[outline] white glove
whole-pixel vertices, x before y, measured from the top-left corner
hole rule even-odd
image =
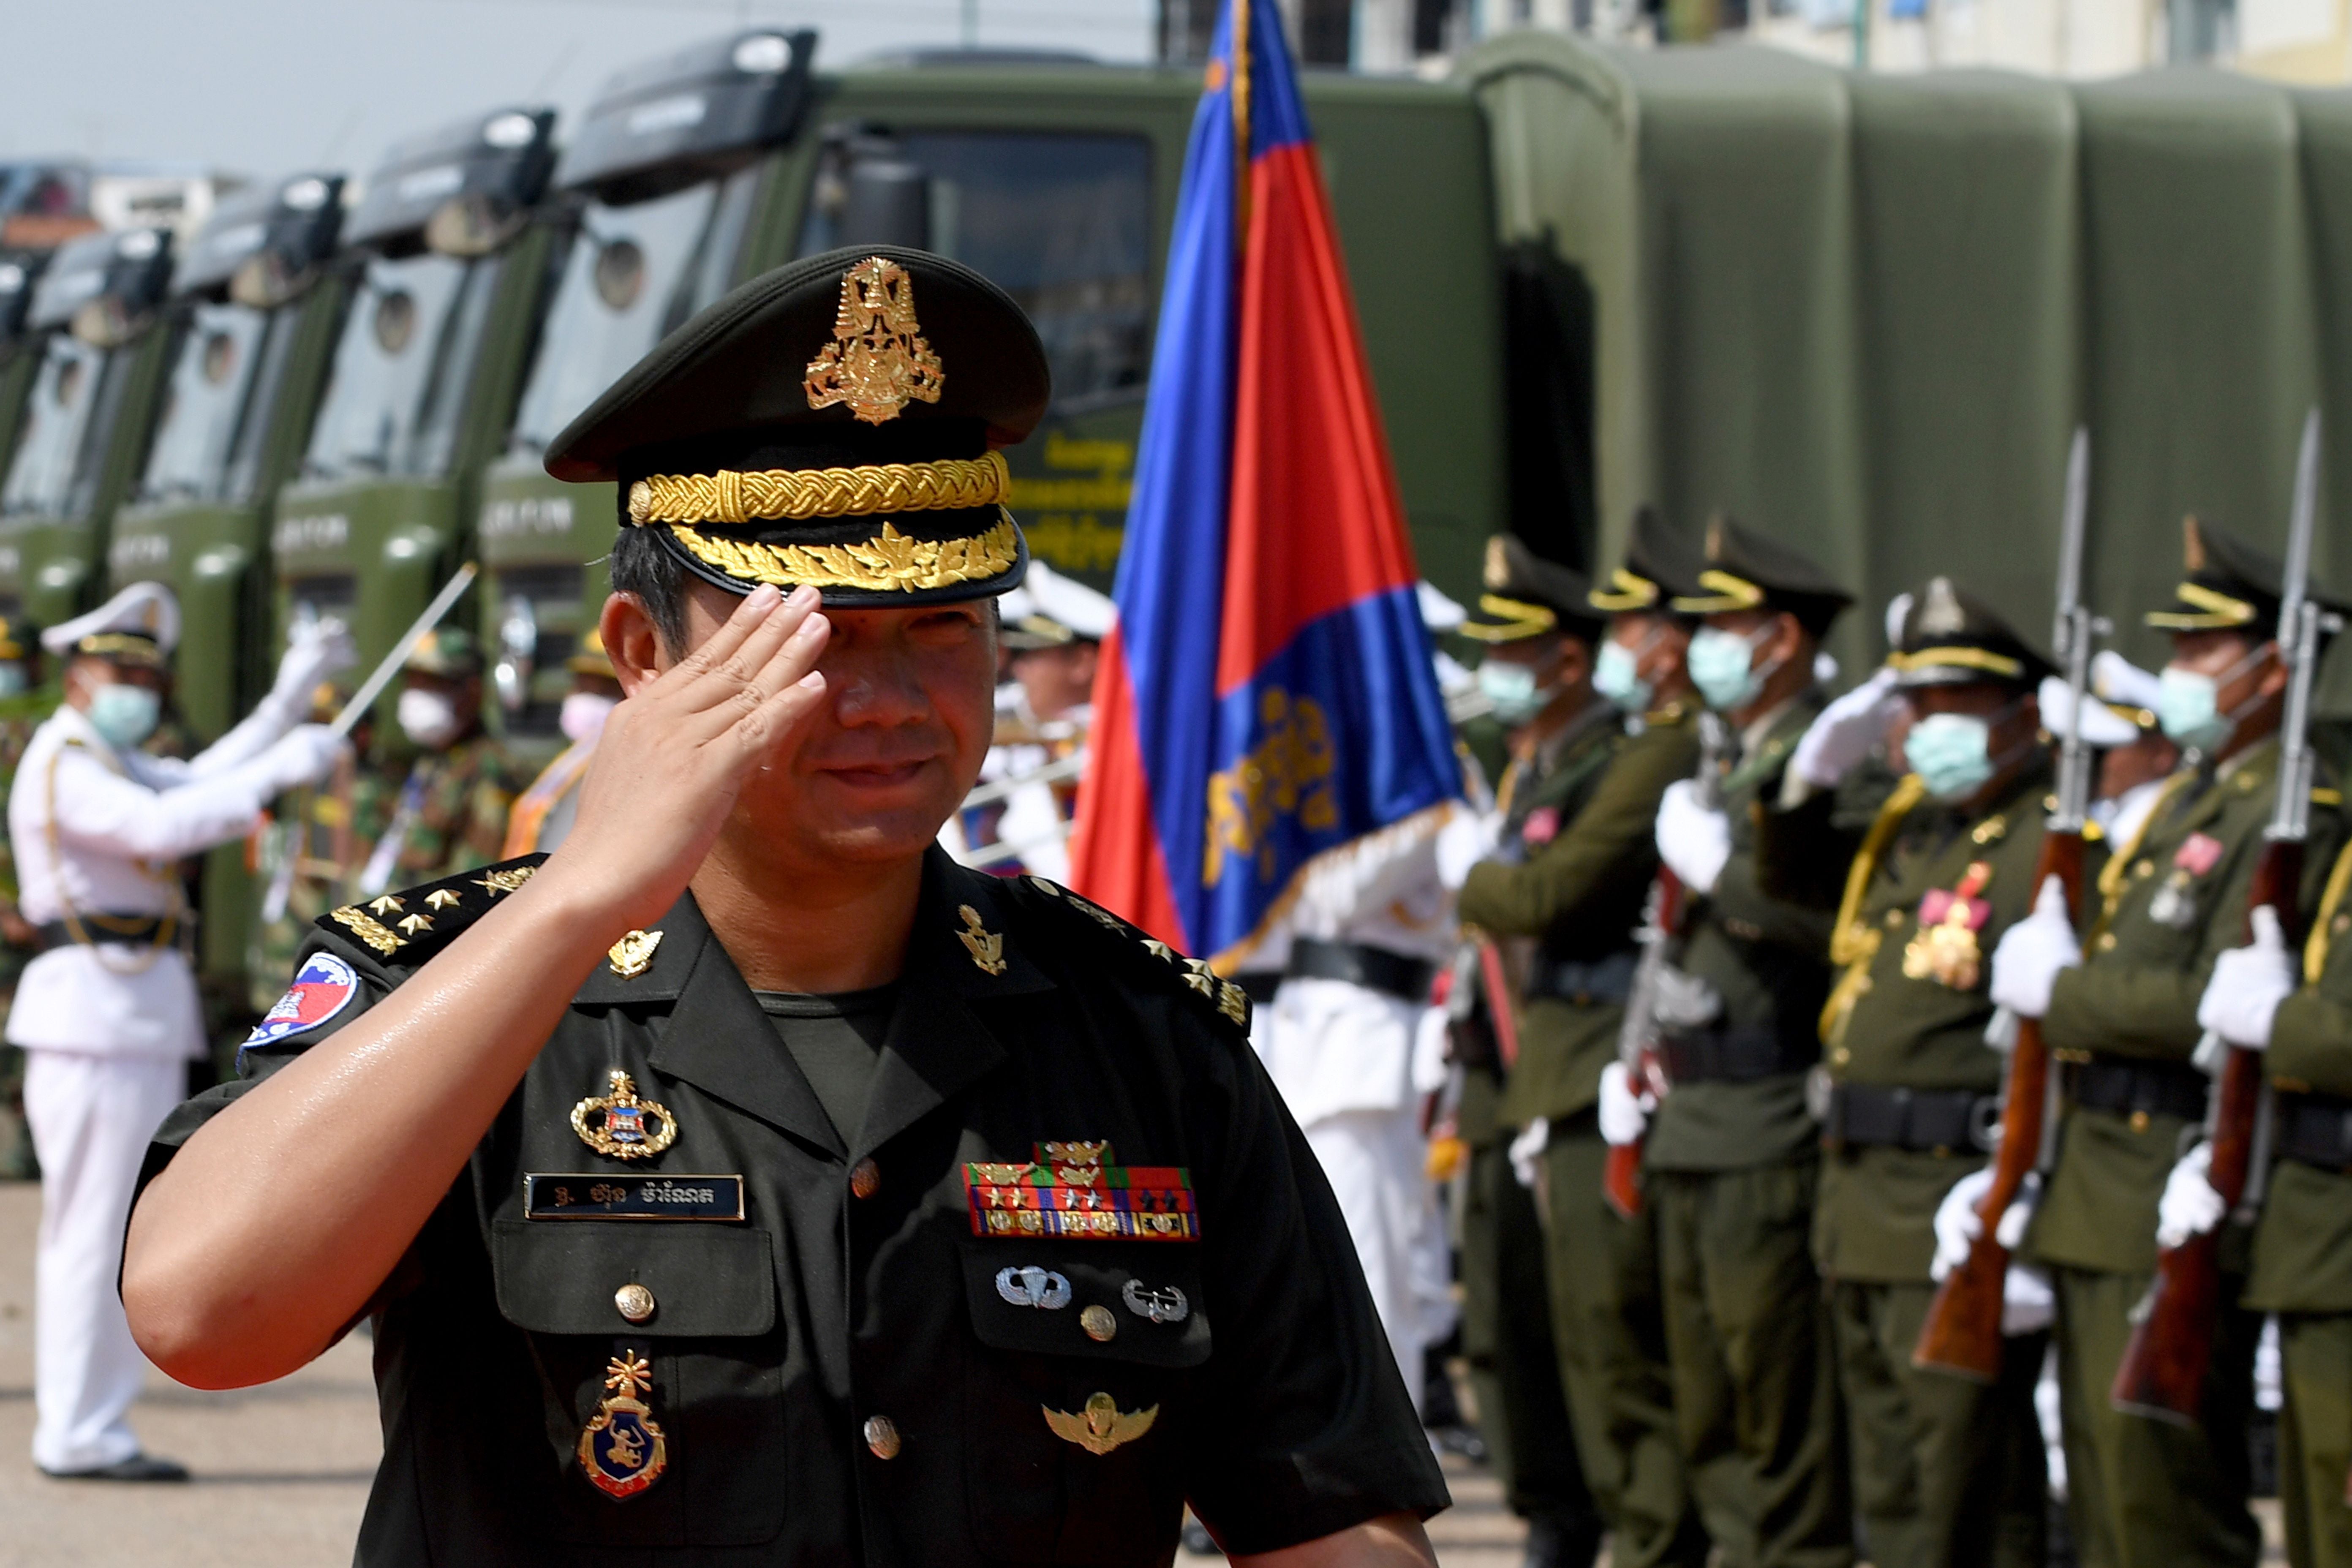
[[[2268,1046],[2276,1009],[2297,988],[2297,970],[2286,948],[2279,918],[2272,906],[2263,905],[2252,910],[2253,942],[2250,946],[2228,950],[2220,955],[2197,1012],[2200,1027],[2243,1049],[2263,1050]]]
[[[1668,786],[1661,801],[1655,825],[1655,838],[1662,859],[1686,889],[1704,896],[1713,890],[1731,851],[1729,819],[1722,813],[1699,804],[1696,780],[1682,780]]]
[[[2178,1162],[2169,1175],[2158,1205],[2158,1243],[2161,1248],[2173,1249],[2220,1225],[2229,1206],[2209,1181],[2210,1144],[2201,1141]]]
[[[265,799],[285,791],[319,781],[331,773],[349,743],[328,725],[307,724],[297,726],[263,752],[248,764],[257,781],[262,785]]]
[[[1818,789],[1832,788],[1881,742],[1903,704],[1895,693],[1895,671],[1884,666],[1872,678],[1827,706],[1801,738],[1791,756],[1790,769],[1807,784]]]
[[[2031,916],[2008,929],[1994,951],[1989,992],[1993,1002],[2023,1017],[2040,1018],[2047,1012],[2056,975],[2063,970],[2081,963],[2081,945],[2068,919],[2062,885],[2055,876],[2046,879]]]
[[[1496,816],[1459,807],[1438,833],[1434,847],[1436,868],[1441,884],[1449,891],[1460,890],[1472,868],[1491,855],[1499,837],[1499,822]]]
[[[1607,1143],[1621,1146],[1638,1142],[1645,1133],[1649,1114],[1656,1106],[1655,1096],[1645,1088],[1636,1091],[1629,1070],[1623,1062],[1612,1061],[1604,1066],[1600,1078],[1597,1110],[1600,1131]]]
[[[1938,1283],[1967,1259],[1982,1228],[1978,1211],[1992,1183],[1993,1173],[1990,1166],[1959,1180],[1939,1205],[1932,1223],[1937,1244],[1931,1266],[1931,1277]],[[2041,1195],[2042,1183],[2039,1174],[2029,1173],[1997,1226],[1996,1238],[2003,1247],[2013,1252],[2021,1243]]]
[[[1549,1119],[1538,1117],[1508,1145],[1507,1155],[1514,1175],[1519,1185],[1532,1192],[1538,1188],[1542,1175],[1542,1155],[1549,1142]]]
[[[2005,1272],[2001,1332],[2011,1337],[2036,1332],[2050,1326],[2054,1320],[2054,1293],[2046,1274],[2041,1268],[2011,1259]]]
[[[357,663],[357,649],[350,632],[340,620],[331,617],[303,623],[294,630],[278,669],[271,690],[272,701],[289,706],[297,713],[307,711],[310,694],[322,680]]]

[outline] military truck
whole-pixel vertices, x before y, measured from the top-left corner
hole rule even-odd
[[[1016,481],[1012,501],[1039,557],[1097,585],[1108,585],[1118,554],[1173,206],[1200,81],[1193,72],[1103,67],[1073,56],[916,53],[827,76],[808,75],[812,37],[751,30],[616,77],[592,107],[556,177],[580,222],[509,447],[485,486],[479,541],[493,588],[482,604],[485,630],[506,659],[533,649],[529,700],[508,709],[509,732],[551,732],[563,654],[597,610],[616,512],[611,488],[561,485],[544,475],[541,456],[552,436],[667,331],[734,284],[796,257],[863,242],[919,245],[966,261],[1007,288],[1034,319],[1054,368],[1055,405],[1035,436],[1006,453]],[[1305,86],[1345,241],[1407,510],[1424,556],[1466,584],[1480,543],[1504,519],[1502,293],[1486,201],[1484,124],[1460,88],[1315,74]]]
[[[100,578],[110,518],[142,464],[163,370],[174,336],[163,310],[173,264],[172,234],[165,228],[137,228],[85,237],[60,247],[35,287],[26,325],[39,339],[38,359],[7,474],[0,485],[0,615],[51,626],[85,607]]]
[[[30,251],[0,252],[0,473],[5,475],[33,376],[40,359],[27,324],[33,289],[47,258],[46,253]]]
[[[483,464],[503,445],[520,375],[534,342],[556,229],[536,212],[552,164],[552,110],[508,108],[446,125],[394,144],[342,227],[351,298],[299,471],[278,494],[270,537],[275,623],[281,629],[301,615],[334,614],[352,626],[366,663],[382,657],[462,557]]]

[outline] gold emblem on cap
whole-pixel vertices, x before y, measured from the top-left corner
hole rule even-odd
[[[804,389],[813,410],[846,403],[856,420],[879,425],[896,417],[910,401],[939,402],[944,384],[943,365],[920,332],[912,297],[912,279],[903,268],[881,257],[872,257],[849,268],[843,276],[834,338],[808,365]]]
[[[647,973],[663,938],[661,931],[631,930],[609,948],[608,958],[613,972],[623,979],[633,979]]]
[[[1507,549],[1503,536],[1498,534],[1490,537],[1486,549],[1483,566],[1483,582],[1488,589],[1499,589],[1507,585],[1510,578],[1510,570]]]
[[[1073,1414],[1042,1406],[1045,1421],[1055,1435],[1096,1455],[1106,1455],[1150,1431],[1160,1408],[1157,1405],[1133,1412],[1120,1413],[1114,1396],[1104,1391],[1089,1395],[1081,1413]]]
[[[977,967],[991,976],[1001,976],[1006,972],[1007,964],[1003,956],[1003,939],[1001,933],[993,933],[987,931],[978,911],[969,904],[961,906],[958,912],[967,929],[956,933]]]

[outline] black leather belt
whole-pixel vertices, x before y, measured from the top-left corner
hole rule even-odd
[[[2273,1144],[2279,1154],[2304,1163],[2339,1173],[2352,1168],[2352,1100],[2326,1094],[2281,1092],[2274,1100]]]
[[[1840,1085],[1832,1088],[1822,1131],[1823,1145],[1832,1149],[1852,1146],[1887,1146],[1916,1152],[1944,1152],[1962,1149],[1990,1151],[1999,1122],[1999,1098],[1966,1090],[1926,1090],[1864,1085]]]
[[[2075,1067],[2071,1092],[2075,1105],[2123,1114],[2165,1114],[2195,1121],[2205,1116],[2210,1082],[2199,1069],[2183,1063],[2098,1056]]]
[[[1818,1043],[1811,1040],[1783,1040],[1778,1031],[1767,1026],[1748,1026],[1698,1033],[1682,1033],[1664,1037],[1660,1043],[1669,1081],[1677,1084],[1705,1081],[1753,1081],[1807,1070],[1818,1058]]]
[[[1622,1004],[1630,996],[1639,956],[1630,949],[1592,962],[1538,958],[1528,986],[1528,998],[1550,997],[1580,1004]]]
[[[146,945],[155,942],[160,931],[167,937],[175,933],[179,922],[170,916],[100,913],[84,913],[78,917],[80,936],[64,921],[47,922],[36,928],[40,951],[80,945],[83,940],[94,942]]]
[[[1255,1005],[1264,1005],[1271,1002],[1284,976],[1280,970],[1251,970],[1237,973],[1231,977]]]
[[[1283,976],[1290,978],[1318,978],[1343,981],[1414,1002],[1426,1000],[1437,969],[1433,963],[1373,946],[1301,937],[1294,938]]]

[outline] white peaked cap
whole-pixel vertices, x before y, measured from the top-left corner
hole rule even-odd
[[[181,611],[169,587],[149,580],[129,585],[96,609],[43,631],[42,646],[54,654],[85,653],[106,657],[131,651],[135,644],[111,642],[118,637],[152,640],[156,657],[168,658],[176,646],[181,631]]]
[[[1427,629],[1433,634],[1450,633],[1462,625],[1468,616],[1465,608],[1424,579],[1416,584],[1416,594],[1419,611]]]
[[[2092,747],[2111,747],[2128,743],[2140,736],[2141,730],[2095,695],[2088,695],[2083,705],[2082,739]],[[2065,737],[2072,730],[2072,691],[2064,679],[2054,675],[2043,678],[2038,692],[2042,726],[2053,736]]]
[[[1065,642],[1074,637],[1099,641],[1108,636],[1115,621],[1115,604],[1108,595],[1060,574],[1033,557],[1023,585],[1006,595],[1000,611],[1005,626],[1031,632],[1046,632],[1055,627],[1068,635],[1049,639]],[[1050,628],[1033,624],[1039,621],[1052,624]]]

